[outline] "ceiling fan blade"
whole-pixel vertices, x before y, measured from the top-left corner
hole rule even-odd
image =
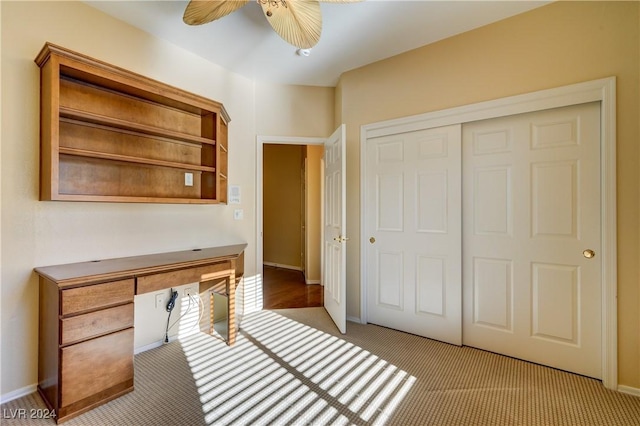
[[[191,0],[184,12],[183,19],[184,22],[189,25],[201,25],[223,17],[240,8],[250,1],[248,0]]]
[[[285,2],[286,6],[280,2],[276,5],[269,4],[271,2],[260,3],[267,19],[275,32],[279,34],[284,40],[293,45],[300,48],[310,48],[316,45],[320,38],[322,27],[322,19],[320,7],[318,0],[289,0]]]

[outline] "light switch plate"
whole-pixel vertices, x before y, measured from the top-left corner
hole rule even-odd
[[[234,219],[237,220],[242,220],[243,218],[243,210],[241,209],[238,209],[234,210]]]
[[[231,204],[240,204],[241,202],[241,193],[240,186],[238,185],[231,185],[229,186],[228,197],[228,203]]]
[[[189,172],[185,172],[185,186],[193,186],[193,173]]]

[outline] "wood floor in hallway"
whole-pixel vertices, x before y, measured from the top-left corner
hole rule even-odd
[[[323,286],[315,284],[306,284],[303,273],[295,270],[274,267],[265,265],[263,271],[263,301],[265,309],[280,309],[293,308],[316,307],[323,306]]]

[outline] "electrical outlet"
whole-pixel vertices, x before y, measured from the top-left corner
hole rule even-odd
[[[195,296],[195,294],[193,288],[189,287],[185,289],[183,295],[186,297],[191,296]]]
[[[164,295],[161,293],[155,295],[155,307],[158,308],[163,307],[164,305]]]
[[[189,172],[185,172],[185,176],[184,174],[185,180],[185,186],[193,186],[193,173]]]

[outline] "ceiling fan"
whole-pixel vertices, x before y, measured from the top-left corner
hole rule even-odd
[[[277,34],[289,43],[301,49],[309,49],[318,43],[322,28],[322,19],[319,1],[331,3],[339,3],[356,2],[362,0],[256,0],[261,6],[267,20]],[[201,25],[221,18],[240,8],[251,0],[191,0],[184,12],[183,21],[189,25]]]

